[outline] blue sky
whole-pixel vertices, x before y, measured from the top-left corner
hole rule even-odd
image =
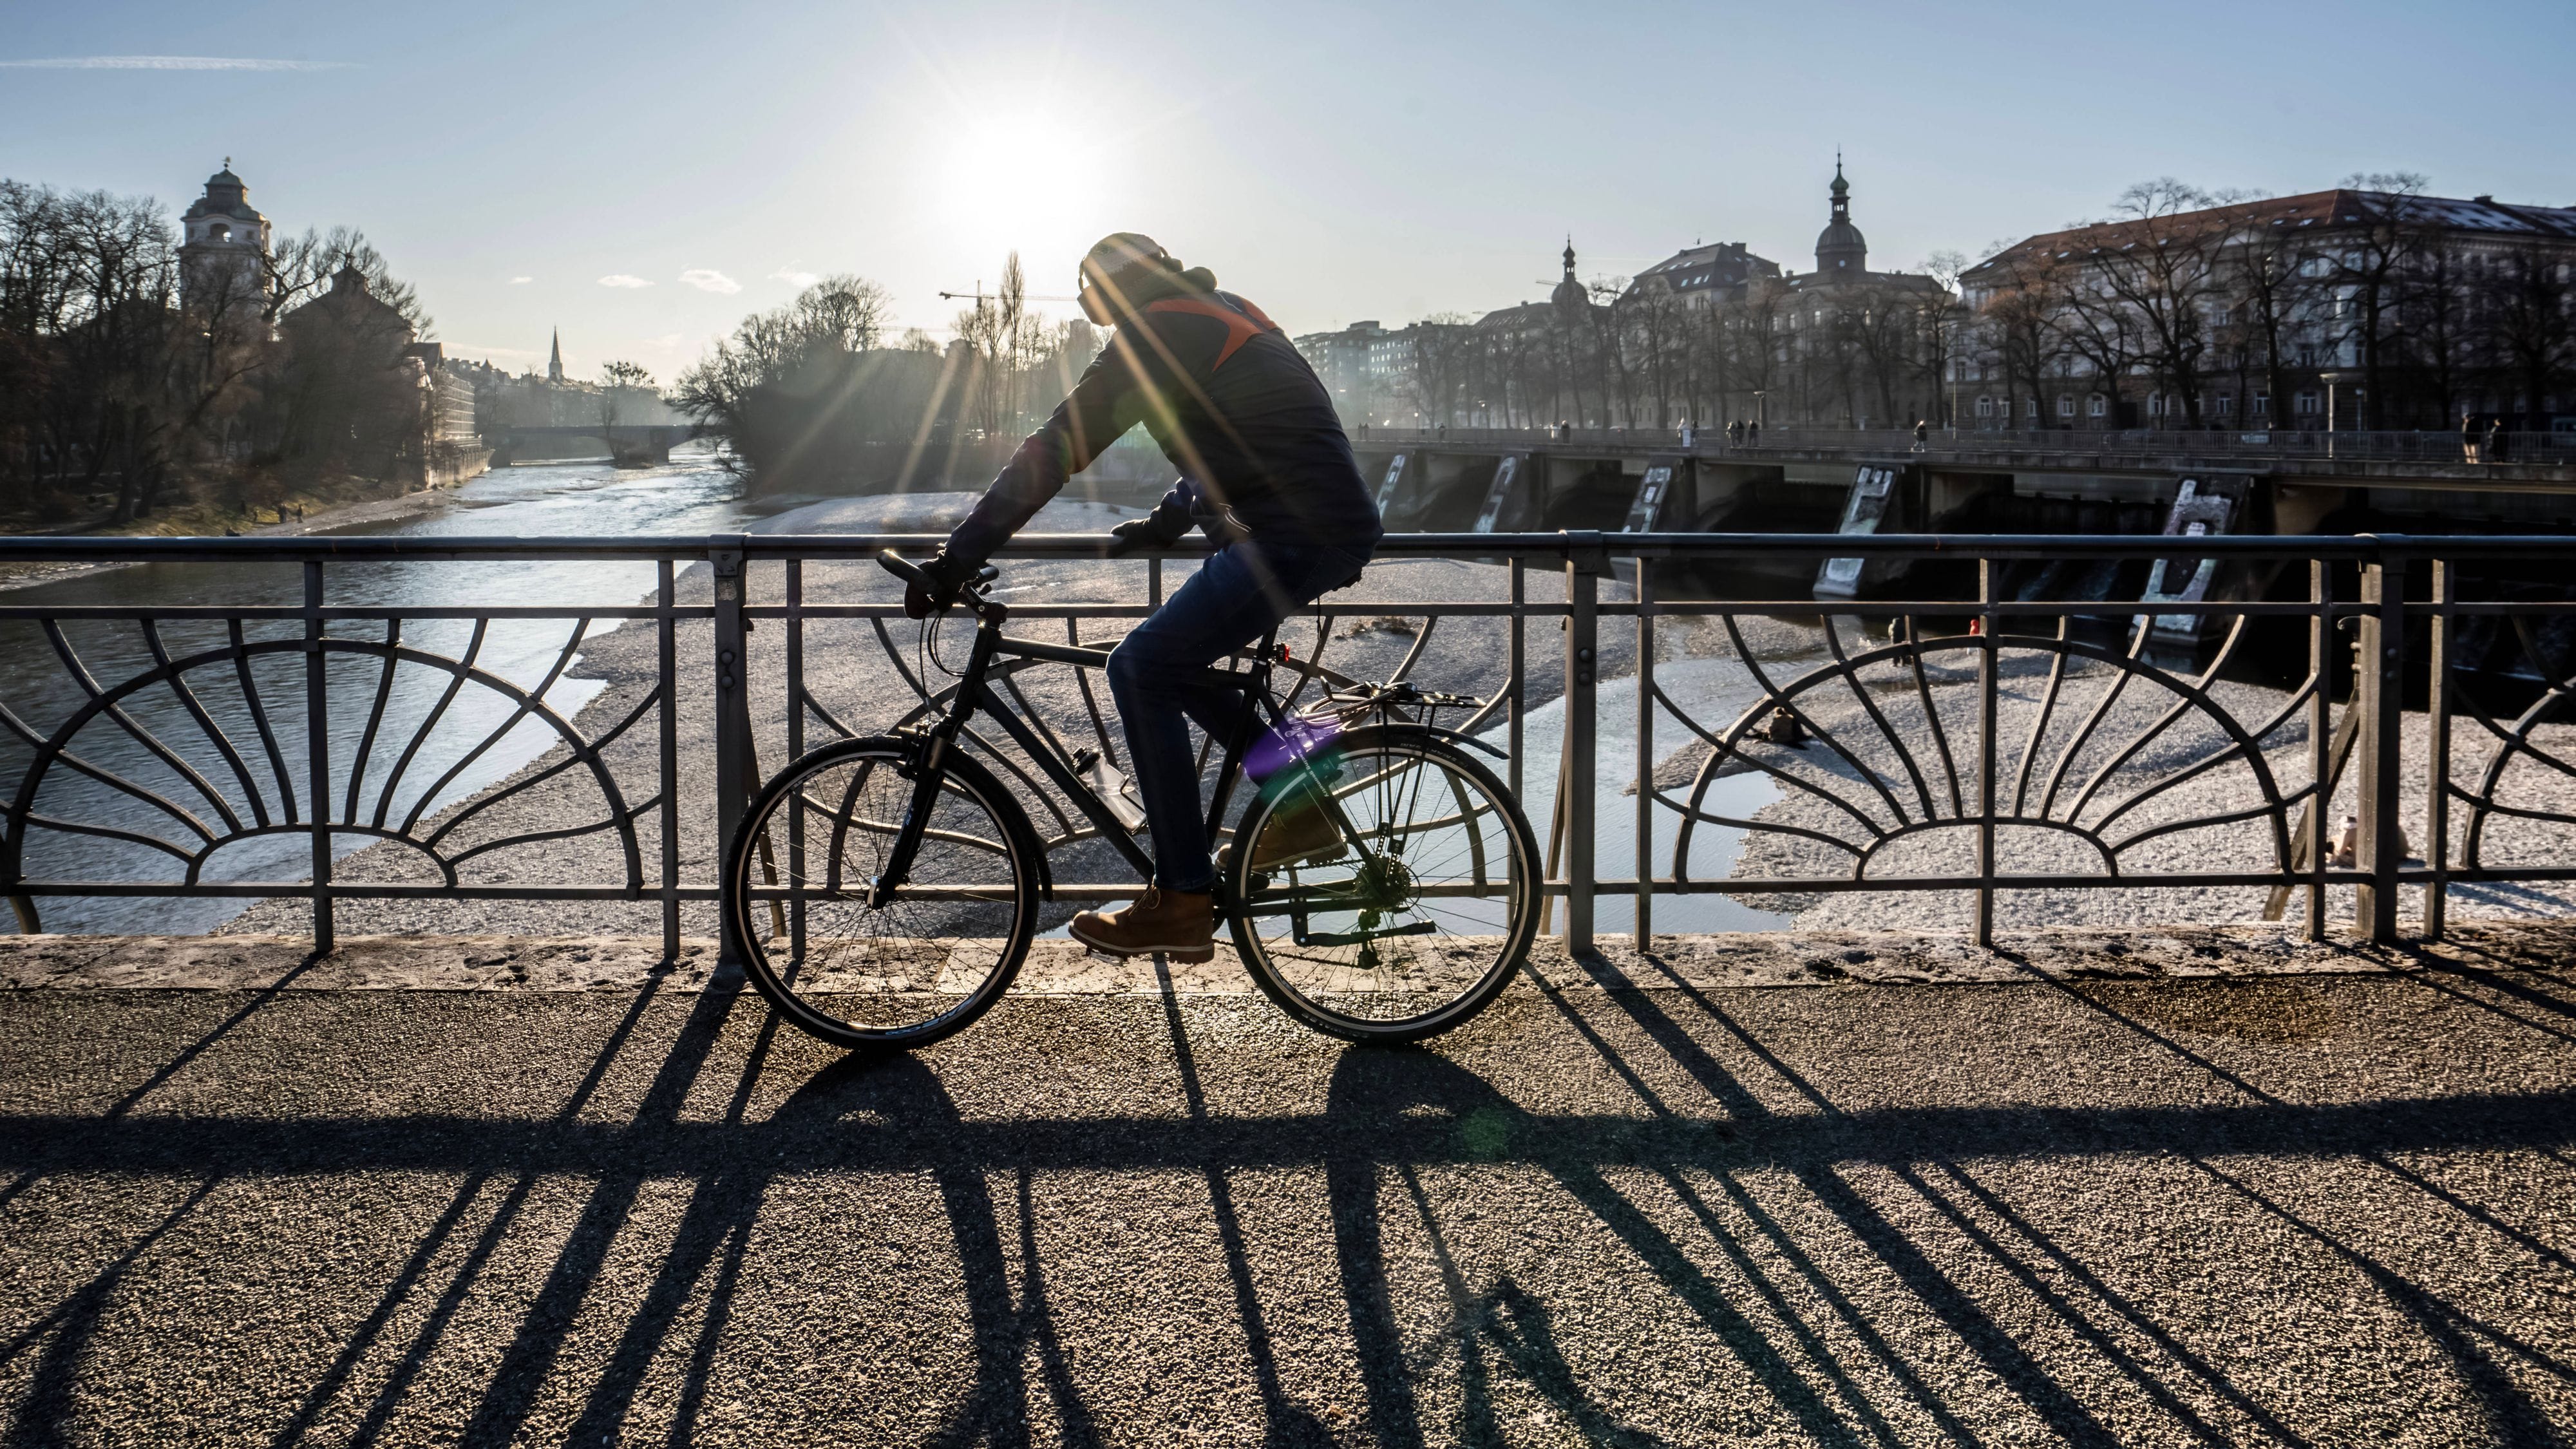
[[[1897,267],[2100,213],[2126,183],[2169,173],[2206,186],[2299,192],[2361,170],[2422,170],[2440,193],[2576,205],[2567,97],[2576,81],[2576,6],[2561,0],[2287,4],[1572,4],[597,3],[380,5],[6,1],[0,36],[0,176],[188,200],[227,154],[279,229],[358,224],[418,287],[451,351],[528,366],[558,324],[573,369],[631,356],[666,379],[748,311],[792,296],[799,274],[856,271],[892,290],[902,322],[942,332],[957,307],[934,294],[990,281],[1016,246],[1038,292],[1067,292],[1078,251],[1106,230],[1142,229],[1258,301],[1293,331],[1499,306],[1541,295],[1571,231],[1587,276],[1626,274],[1696,239],[1741,240],[1780,262],[1806,266],[1839,145],[1875,267]],[[127,56],[222,57],[293,65],[212,70],[22,64]]]

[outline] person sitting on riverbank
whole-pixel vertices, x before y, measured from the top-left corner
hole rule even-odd
[[[1212,957],[1214,871],[1187,720],[1222,738],[1241,718],[1241,695],[1200,685],[1203,668],[1267,634],[1292,611],[1358,579],[1384,529],[1326,388],[1279,328],[1246,298],[1219,289],[1206,268],[1185,268],[1148,237],[1120,232],[1097,243],[1081,263],[1080,290],[1085,314],[1116,331],[1046,424],[1029,436],[927,568],[935,589],[908,588],[907,612],[922,618],[952,602],[956,592],[1069,478],[1141,422],[1182,476],[1149,516],[1117,525],[1115,551],[1173,544],[1195,526],[1219,546],[1201,568],[1112,652],[1106,671],[1123,723],[1153,847],[1154,882],[1138,901],[1121,909],[1078,913],[1068,929],[1088,947],[1117,956],[1164,954],[1192,962]],[[1323,812],[1304,811],[1264,838],[1257,856],[1312,853],[1311,831],[1331,829]]]

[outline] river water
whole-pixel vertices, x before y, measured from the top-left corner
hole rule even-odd
[[[26,833],[23,875],[33,880],[176,881],[194,864],[201,881],[291,882],[309,877],[310,833],[287,822],[309,816],[300,620],[251,621],[244,639],[279,646],[241,665],[217,653],[185,672],[186,694],[154,682],[120,701],[132,729],[94,713],[47,769],[32,802],[35,816],[116,831],[114,835],[38,827]],[[558,743],[555,731],[488,688],[451,689],[451,673],[416,662],[387,671],[376,656],[328,656],[332,818],[363,827],[333,834],[337,856],[375,844],[365,826],[392,831],[476,794]],[[670,465],[625,472],[597,463],[501,469],[460,487],[435,513],[339,531],[339,536],[682,536],[746,530],[763,512],[709,456],[683,454]],[[347,607],[631,607],[655,587],[652,561],[489,563],[334,563],[325,568],[326,604]],[[301,566],[177,563],[136,566],[0,593],[0,606],[301,606]],[[580,654],[571,619],[491,620],[478,643],[469,620],[406,620],[399,642],[535,691],[566,720],[606,688],[565,669]],[[0,703],[37,739],[46,739],[91,701],[47,634],[35,623],[0,619]],[[194,934],[213,930],[251,904],[250,898],[46,897],[37,901],[43,930],[76,933]],[[1597,856],[1603,875],[1625,875],[1633,865],[1634,679],[1602,683]],[[109,691],[156,668],[151,638],[132,620],[68,622],[62,639],[99,688]],[[1664,689],[1701,719],[1728,719],[1750,700],[1752,685],[1730,661],[1675,661],[1660,675]],[[1788,922],[1722,896],[1659,900],[1655,920],[1660,930],[1761,930]],[[1564,703],[1555,700],[1531,713],[1526,798],[1540,809],[1552,798]],[[222,620],[169,620],[158,625],[162,649],[174,660],[226,647]],[[1702,880],[1727,876],[1742,841],[1734,829],[1704,828],[1695,833],[1689,871]],[[1760,776],[1723,781],[1707,808],[1743,818],[1777,796]],[[23,782],[37,750],[14,733],[0,733],[0,780]],[[1604,895],[1598,921],[1605,934],[1630,927],[1629,899]],[[1659,757],[1684,745],[1689,734],[1668,715],[1656,727]],[[330,636],[381,642],[383,625],[341,620]],[[1664,811],[1654,841],[1657,870],[1670,869],[1673,823]],[[368,762],[356,791],[349,790],[350,761]],[[583,639],[595,639],[620,621],[594,620]],[[206,839],[239,837],[208,851]]]
[[[228,835],[225,810],[255,830],[259,807],[282,827],[285,794],[305,790],[304,660],[284,649],[252,660],[248,688],[230,660],[186,671],[185,681],[239,763],[166,684],[150,686],[123,702],[138,731],[178,757],[195,781],[110,719],[93,718],[70,742],[82,761],[170,802],[168,810],[57,762],[46,774],[34,806],[38,814],[152,837],[192,853],[203,843],[192,823]],[[483,745],[516,709],[503,695],[469,687],[436,712],[451,676],[440,670],[405,665],[386,683],[377,660],[345,656],[330,661],[330,741],[342,788],[372,716],[379,722],[356,815],[370,824],[382,805],[387,828],[465,798],[541,754],[557,736],[534,719]],[[623,472],[601,463],[509,467],[464,484],[437,513],[339,531],[337,536],[622,536],[740,531],[754,515],[735,480],[703,453],[682,453],[669,465]],[[324,574],[329,606],[633,606],[655,586],[651,561],[521,563],[333,563]],[[0,594],[3,605],[302,605],[300,566],[173,563],[129,567]],[[0,701],[38,736],[47,736],[88,701],[51,642],[35,624],[0,620]],[[212,929],[250,905],[248,900],[48,897],[39,902],[44,930],[91,933],[195,933]],[[186,867],[171,852],[130,841],[42,828],[28,832],[24,870],[30,879],[175,880]],[[475,655],[476,668],[533,690],[554,670],[573,631],[569,620],[499,620],[489,626]],[[203,856],[201,880],[294,880],[309,875],[309,835],[283,830],[238,840]],[[64,638],[99,687],[107,690],[155,667],[149,640],[134,622],[67,624]],[[467,621],[410,621],[402,644],[461,658],[474,643]],[[175,659],[225,643],[220,621],[171,621],[159,626],[163,647]],[[544,699],[567,718],[604,688],[600,682],[558,677]],[[0,738],[0,780],[22,781],[34,751],[14,734]],[[299,639],[301,623],[258,621],[244,630],[249,641]],[[335,622],[332,636],[382,639],[381,626]],[[416,732],[420,747],[387,789],[392,763]],[[342,855],[373,843],[365,834],[335,836]],[[254,715],[265,715],[278,747],[271,760]],[[587,638],[617,626],[602,619]]]

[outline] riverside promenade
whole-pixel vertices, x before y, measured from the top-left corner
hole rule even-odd
[[[2576,1417],[2576,932],[2553,926],[2461,925],[2431,946],[2313,945],[2282,929],[2008,932],[1991,954],[1958,937],[1845,933],[1679,938],[1575,960],[1552,948],[1489,1013],[1424,1050],[1360,1050],[1304,1033],[1252,992],[1228,954],[1185,980],[1042,951],[1012,996],[966,1035],[912,1058],[847,1058],[777,1026],[694,939],[667,962],[658,939],[349,938],[324,959],[281,937],[13,938],[0,957],[0,1442],[53,1443],[1354,1444],[2561,1443]]]

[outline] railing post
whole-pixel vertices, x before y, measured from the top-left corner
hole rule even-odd
[[[1524,797],[1525,649],[1525,560],[1516,554],[1508,563],[1510,614],[1508,621],[1507,699],[1506,709],[1509,788],[1514,800],[1526,808]]]
[[[1996,862],[1996,814],[1995,801],[1998,712],[1997,616],[1991,610],[1996,601],[1994,563],[1990,558],[1978,560],[1979,602],[1987,608],[1978,616],[1981,648],[1978,653],[1979,713],[1978,793],[1979,803],[1977,850],[1978,881],[1975,928],[1977,945],[1990,949],[1993,945]]]
[[[720,862],[755,787],[746,684],[744,535],[718,535],[710,539],[709,558],[713,575],[717,824],[716,858]],[[722,960],[737,966],[741,964],[726,931]]]
[[[303,566],[306,673],[306,717],[311,840],[311,922],[315,955],[330,953],[335,945],[334,905],[331,895],[330,763],[326,657],[322,649],[324,588],[323,565],[319,560],[308,560]]]
[[[2450,727],[2448,711],[2448,677],[2453,579],[2445,561],[2436,559],[2431,564],[2427,712],[2428,754],[2426,817],[2427,844],[2423,854],[2432,876],[2424,886],[2422,928],[2425,939],[2440,940],[2446,928],[2447,900]]]
[[[665,961],[676,965],[679,958],[681,925],[679,899],[677,698],[680,686],[676,654],[677,617],[674,561],[667,558],[657,562],[658,665],[661,696],[658,714],[661,735],[659,792],[660,863]]]
[[[790,763],[805,753],[805,691],[803,681],[804,620],[801,610],[804,600],[801,558],[785,561],[785,599],[790,613],[785,621],[786,722],[786,756]],[[805,882],[805,827],[802,792],[790,799],[787,884],[801,888]],[[807,925],[806,903],[801,895],[788,903],[791,959],[804,960]]]
[[[2357,891],[2357,927],[2374,943],[2397,940],[2398,874],[2404,854],[2398,799],[2401,780],[2404,555],[2387,547],[2365,568],[2362,600],[2370,609],[2362,618],[2356,705],[2363,711],[2357,747],[2360,758],[2357,866],[2370,877]]]
[[[2311,670],[2316,692],[2311,702],[2310,751],[2315,794],[2305,826],[2308,870],[2306,938],[2319,943],[2325,939],[2328,900],[2325,879],[2332,838],[2331,810],[2336,773],[2331,737],[2333,652],[2338,640],[2332,613],[2333,572],[2329,561],[2311,559]],[[2359,708],[2358,682],[2348,712]]]
[[[1596,687],[1598,656],[1598,579],[1607,569],[1607,555],[1597,531],[1563,532],[1569,611],[1564,663],[1565,694],[1564,753],[1560,774],[1566,819],[1566,915],[1561,939],[1570,953],[1592,950],[1596,869],[1595,840],[1597,745]]]
[[[1637,670],[1636,761],[1634,946],[1642,954],[1651,950],[1651,913],[1654,876],[1652,842],[1655,755],[1653,745],[1655,639],[1650,561],[1641,555],[1635,559],[1635,578]]]

